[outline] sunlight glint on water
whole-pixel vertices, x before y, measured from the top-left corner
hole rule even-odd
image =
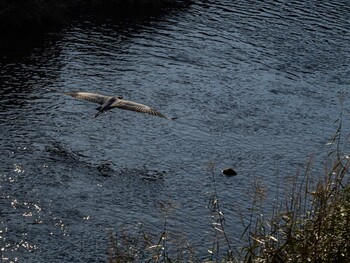
[[[81,21],[58,32],[47,34],[29,47],[15,45],[8,48],[14,56],[3,56],[0,61],[0,149],[2,156],[0,160],[0,248],[2,261],[39,262],[70,262],[105,261],[109,230],[119,231],[126,226],[139,226],[140,222],[146,230],[157,234],[163,223],[164,216],[159,209],[159,202],[170,200],[178,207],[169,217],[169,228],[182,231],[192,244],[199,247],[199,253],[205,253],[211,245],[213,234],[209,225],[208,201],[213,191],[213,184],[207,166],[214,161],[220,198],[225,215],[228,234],[234,244],[238,244],[243,228],[238,213],[248,214],[252,203],[249,194],[253,180],[258,179],[265,184],[267,192],[274,194],[277,186],[281,188],[289,176],[303,169],[310,155],[316,154],[315,163],[320,162],[327,149],[325,145],[336,131],[333,125],[339,114],[339,95],[348,90],[350,53],[349,6],[345,0],[335,3],[265,2],[210,1],[205,4],[194,4],[187,8],[145,20],[123,23]],[[72,99],[60,93],[65,91],[85,91],[111,95],[121,95],[128,99],[152,106],[168,116],[178,118],[173,121],[116,109],[92,120],[96,105]],[[219,170],[233,166],[238,173],[236,177],[224,177]],[[345,102],[345,116],[350,112]],[[344,122],[344,130],[350,126]]]

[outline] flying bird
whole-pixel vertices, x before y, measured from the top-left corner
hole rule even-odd
[[[114,108],[118,108],[126,110],[136,111],[137,112],[144,113],[156,116],[163,118],[170,119],[161,113],[150,107],[149,106],[138,103],[132,101],[124,100],[122,96],[107,96],[93,93],[83,92],[64,92],[64,94],[71,96],[74,98],[89,101],[102,105],[97,108],[98,112],[92,117],[97,117],[102,113]]]

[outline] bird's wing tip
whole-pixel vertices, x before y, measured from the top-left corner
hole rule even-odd
[[[68,92],[65,91],[61,92],[62,94],[69,95],[73,95],[77,93],[78,92]]]

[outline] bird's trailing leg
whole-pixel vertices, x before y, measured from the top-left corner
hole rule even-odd
[[[94,118],[98,116],[102,113],[111,109],[111,107],[110,107],[116,100],[115,98],[111,98],[109,99],[103,104],[99,107],[97,108],[98,112],[93,116]]]
[[[95,115],[94,113],[93,118],[95,118],[105,111],[106,110],[99,110]]]
[[[97,113],[93,115],[93,119],[94,118],[98,116],[104,112],[105,112],[111,109],[109,106],[109,105],[104,106],[104,105],[101,106],[95,109],[99,111]]]

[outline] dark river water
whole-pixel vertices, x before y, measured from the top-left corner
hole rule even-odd
[[[208,204],[215,187],[208,166],[213,163],[218,195],[226,220],[226,231],[233,245],[238,247],[243,229],[240,217],[250,213],[252,185],[256,179],[264,184],[268,193],[275,193],[276,187],[281,187],[286,178],[304,169],[311,154],[320,155],[327,153],[326,145],[336,131],[334,123],[340,112],[340,97],[344,102],[344,128],[349,117],[348,101],[350,85],[350,6],[348,1],[210,1],[198,1],[187,7],[145,19],[116,22],[105,20],[78,21],[60,30],[39,36],[1,38],[0,65],[0,254],[3,262],[106,262],[109,232],[119,232],[126,228],[146,230],[159,236],[163,232],[164,213],[159,207],[161,202],[170,202],[177,208],[168,215],[169,230],[179,231],[204,257],[213,240]],[[79,101],[60,93],[67,91],[84,91],[123,96],[127,99],[150,105],[166,115],[178,118],[173,121],[133,112],[115,109],[94,119],[96,105],[85,101]],[[232,167],[239,173],[234,178],[221,175],[221,168]]]

